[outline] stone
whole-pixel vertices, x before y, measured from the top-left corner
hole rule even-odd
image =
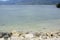
[[[41,34],[37,32],[35,33],[34,34],[35,37],[39,37]]]
[[[56,7],[59,8],[60,8],[60,3],[56,4]]]
[[[3,32],[0,32],[0,38],[4,37],[3,36]]]

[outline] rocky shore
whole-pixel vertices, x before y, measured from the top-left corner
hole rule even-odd
[[[13,30],[15,31],[9,32],[0,32],[0,40],[60,40],[60,31],[52,32],[20,32]]]

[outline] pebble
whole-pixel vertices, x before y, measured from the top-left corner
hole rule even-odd
[[[33,33],[29,32],[25,33],[20,32],[20,33],[16,31],[12,32],[12,34],[10,38],[7,39],[10,40],[60,40],[60,32],[44,32],[46,33],[42,32],[37,32]],[[1,39],[0,37],[0,40],[4,40],[3,36]]]

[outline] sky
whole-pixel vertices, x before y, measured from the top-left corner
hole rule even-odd
[[[0,4],[34,4],[32,5],[37,4],[56,4],[60,2],[60,0],[0,0]]]
[[[7,0],[0,0],[1,1],[9,1]]]

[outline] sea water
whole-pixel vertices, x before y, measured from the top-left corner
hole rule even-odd
[[[54,31],[52,30],[56,31],[54,30],[60,30],[60,9],[55,7],[57,6],[55,5],[0,5],[0,31],[9,31],[13,30],[24,31]]]

